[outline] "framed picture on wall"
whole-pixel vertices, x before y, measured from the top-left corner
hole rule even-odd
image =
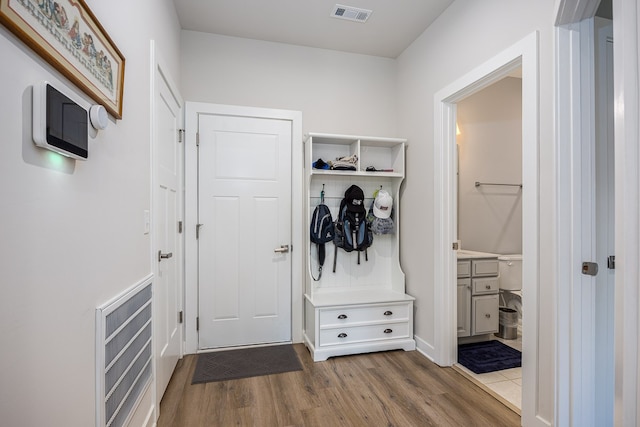
[[[83,0],[0,0],[0,22],[43,58],[80,88],[97,103],[101,104],[117,119],[122,119],[122,110],[125,59],[91,11]]]

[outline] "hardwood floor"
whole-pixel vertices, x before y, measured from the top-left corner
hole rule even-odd
[[[520,417],[451,368],[440,368],[417,352],[394,351],[332,358],[324,362],[313,362],[308,351],[303,344],[296,344],[295,349],[303,366],[303,371],[219,382],[191,385],[191,378],[195,369],[196,355],[188,355],[179,364],[173,375],[161,404],[161,413],[157,427],[240,426],[316,426],[320,427],[355,426],[520,426]]]

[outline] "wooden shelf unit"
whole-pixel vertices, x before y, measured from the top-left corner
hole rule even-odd
[[[326,256],[321,281],[314,281],[311,275],[317,276],[317,256],[306,232],[306,241],[309,252],[306,258],[307,272],[305,279],[305,321],[304,340],[316,362],[334,356],[397,349],[414,350],[413,325],[413,298],[405,293],[405,277],[399,262],[399,194],[405,171],[405,154],[406,140],[395,138],[383,138],[309,133],[305,140],[305,168],[307,200],[306,215],[309,220],[314,208],[320,201],[320,191],[325,191],[325,202],[329,207],[335,220],[346,189],[354,183],[364,191],[366,210],[370,209],[375,191],[383,188],[393,197],[395,234],[375,235],[372,246],[367,250],[368,262],[362,253],[359,266],[356,252],[348,253],[341,249],[335,251],[333,243],[326,243]],[[319,158],[326,162],[355,154],[358,158],[355,171],[313,169],[312,164]],[[387,171],[366,171],[369,166]],[[335,256],[336,272],[332,271]]]

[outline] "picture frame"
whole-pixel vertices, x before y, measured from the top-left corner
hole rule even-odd
[[[0,0],[0,22],[45,60],[76,85],[97,103],[103,105],[111,115],[118,119],[122,119],[125,59],[112,40],[83,0]]]

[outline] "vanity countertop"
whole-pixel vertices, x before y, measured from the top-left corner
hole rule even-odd
[[[457,250],[457,259],[461,260],[462,259],[473,259],[494,258],[498,258],[499,254],[483,252],[466,250]]]

